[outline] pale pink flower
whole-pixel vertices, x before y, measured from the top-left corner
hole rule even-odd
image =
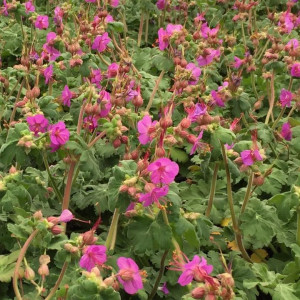
[[[25,13],[28,14],[31,12],[34,12],[35,11],[35,7],[32,2],[31,0],[29,1],[28,1],[24,3],[25,9]]]
[[[158,121],[154,121],[152,122],[151,118],[149,115],[145,115],[142,120],[139,121],[137,125],[138,130],[139,134],[139,140],[142,145],[145,145],[153,139],[155,132],[155,125],[157,122]]]
[[[152,182],[156,184],[162,183],[167,184],[169,184],[174,181],[175,178],[179,172],[179,168],[178,164],[174,162],[167,158],[159,158],[148,166],[147,170],[151,173],[150,177]]]
[[[41,30],[43,29],[47,29],[49,25],[48,16],[44,15],[41,15],[37,16],[35,23],[35,27]]]
[[[67,209],[65,209],[65,211],[64,209],[59,217],[59,221],[61,222],[65,222],[66,223],[70,221],[74,218],[74,215]]]

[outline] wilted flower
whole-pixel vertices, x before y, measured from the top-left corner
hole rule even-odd
[[[191,108],[186,109],[188,113],[188,117],[192,122],[196,122],[197,118],[206,114],[207,110],[207,108],[205,104],[203,103],[197,103],[196,105]]]
[[[59,221],[61,222],[65,222],[66,223],[70,221],[74,218],[73,214],[67,209],[65,209],[65,211],[64,209],[59,217]]]
[[[167,158],[159,158],[154,162],[149,165],[147,169],[151,173],[150,177],[152,182],[156,184],[160,183],[169,184],[174,181],[175,178],[179,171],[179,167],[177,163],[174,162]]]
[[[111,40],[109,37],[107,32],[106,31],[103,35],[99,35],[95,38],[93,43],[92,45],[92,49],[97,51],[102,52],[106,50],[107,46]]]
[[[79,262],[80,267],[85,269],[90,272],[94,266],[95,267],[97,265],[101,265],[105,263],[107,259],[106,252],[106,247],[102,245],[92,245],[85,248],[84,253]]]
[[[156,4],[157,8],[160,10],[164,10],[166,7],[166,3],[167,5],[166,0],[158,0]]]
[[[117,259],[117,264],[120,269],[117,276],[118,279],[123,286],[125,291],[129,294],[135,294],[138,290],[143,289],[143,285],[141,276],[139,272],[139,269],[136,263],[130,258],[121,257]]]
[[[287,123],[285,123],[282,125],[281,134],[284,139],[288,141],[291,141],[292,137],[292,133],[290,124],[289,123],[288,121]]]
[[[42,114],[38,114],[36,115],[27,117],[27,119],[26,120],[29,126],[29,128],[33,133],[34,131],[34,135],[37,136],[39,132],[42,133],[46,132],[48,127],[49,122],[48,121]]]
[[[238,58],[236,55],[234,58],[234,64],[233,62],[232,66],[237,69],[239,68],[243,65],[244,61],[245,60]]]
[[[47,29],[49,25],[48,16],[44,15],[41,15],[37,16],[35,23],[35,27],[41,30],[43,29]]]
[[[108,66],[107,75],[108,78],[112,78],[116,76],[118,72],[119,68],[119,65],[117,63],[113,63]]]
[[[203,133],[203,129],[198,136],[194,144],[193,145],[193,146],[190,152],[190,155],[193,155],[196,151],[199,146],[201,146],[201,144],[204,144],[199,141],[202,139]]]
[[[72,93],[67,85],[66,84],[63,90],[61,95],[62,99],[64,105],[70,107],[71,103],[70,100],[71,100],[73,96]]]

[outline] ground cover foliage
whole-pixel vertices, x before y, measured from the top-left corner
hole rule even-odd
[[[291,300],[300,298],[300,116],[300,47],[299,43],[300,5],[297,1],[165,0],[120,0],[20,1],[2,0],[0,10],[1,63],[0,77],[0,299],[186,299],[282,299]]]

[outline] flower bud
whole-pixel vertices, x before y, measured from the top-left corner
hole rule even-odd
[[[191,120],[188,118],[184,118],[180,123],[181,127],[185,129],[189,128],[191,125]]]
[[[121,140],[118,138],[113,141],[113,146],[115,149],[121,146]]]
[[[196,287],[191,293],[192,298],[197,299],[202,299],[204,296],[206,292],[204,287]]]
[[[24,275],[25,279],[30,280],[28,281],[33,280],[34,280],[35,276],[35,273],[33,269],[28,266],[25,268],[25,272]]]
[[[56,225],[55,224],[52,228],[51,226],[51,232],[55,235],[61,234],[63,230],[62,229],[60,226]]]
[[[18,172],[17,171],[16,167],[12,166],[11,167],[9,170],[9,174],[13,174]]]
[[[94,231],[92,230],[90,230],[82,234],[82,237],[84,244],[88,245],[92,245],[97,241],[97,237],[94,237]]]
[[[123,193],[128,191],[128,186],[126,185],[121,185],[119,189],[119,192]]]
[[[42,265],[43,264],[49,264],[50,262],[50,256],[48,255],[41,255],[39,259],[39,263]]]
[[[161,147],[157,147],[159,148],[156,148],[155,152],[155,156],[159,158],[166,156],[165,155],[165,150]]]
[[[33,214],[33,217],[37,220],[41,220],[43,217],[42,211],[40,210],[38,211]]]
[[[264,184],[265,178],[262,176],[255,176],[253,179],[253,185],[258,186],[260,186]]]
[[[139,95],[135,97],[132,99],[132,104],[136,107],[138,108],[142,106],[143,104],[143,97],[142,99],[141,95]]]
[[[40,276],[44,277],[49,275],[49,269],[47,265],[48,264],[43,264],[39,267],[38,271],[39,275],[42,275]]]

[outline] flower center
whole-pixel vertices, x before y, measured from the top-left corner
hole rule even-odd
[[[135,273],[131,270],[127,270],[129,269],[125,270],[120,270],[119,274],[121,278],[125,281],[129,281],[133,279],[133,274]]]

